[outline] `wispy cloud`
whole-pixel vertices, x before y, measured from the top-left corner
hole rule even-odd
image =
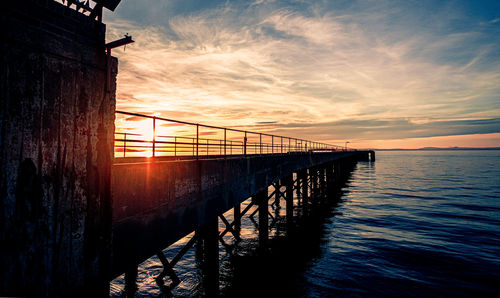
[[[419,15],[423,20],[434,20],[436,30],[416,30],[406,21],[393,20],[393,13],[404,11],[405,7],[384,4],[385,10],[352,11],[346,8],[343,14],[325,4],[292,3],[285,5],[272,1],[255,1],[251,3],[213,3],[190,13],[169,11],[167,19],[158,17],[162,8],[159,0],[140,13],[150,18],[150,24],[117,15],[109,16],[108,38],[113,39],[128,31],[137,42],[123,51],[114,51],[120,62],[118,82],[118,108],[146,112],[165,111],[165,117],[229,126],[248,127],[277,131],[290,135],[324,140],[353,139],[373,140],[377,139],[500,132],[499,122],[482,123],[483,119],[497,119],[500,114],[500,63],[495,53],[500,41],[479,27],[468,30],[444,30],[452,25],[455,15],[451,13],[438,19]],[[450,119],[470,119],[456,124]],[[410,19],[416,17],[406,10]],[[427,122],[412,119],[432,119]]]

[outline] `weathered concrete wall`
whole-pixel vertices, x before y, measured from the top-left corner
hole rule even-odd
[[[114,164],[112,172],[113,206],[113,276],[124,272],[128,266],[134,266],[155,254],[158,249],[163,249],[195,229],[214,219],[219,215],[280,179],[288,176],[297,171],[341,159],[353,158],[355,159],[364,158],[366,152],[337,152],[326,153],[256,156],[222,159],[147,162]]]
[[[83,294],[82,289],[106,292],[106,280],[109,273],[109,256],[111,232],[110,173],[113,154],[113,139],[114,127],[116,59],[112,60],[112,85],[106,90],[106,59],[104,47],[105,27],[83,15],[51,0],[26,0],[22,1],[2,1],[0,5],[0,29],[2,42],[0,46],[0,231],[1,252],[0,261],[0,295],[68,296],[72,292]]]

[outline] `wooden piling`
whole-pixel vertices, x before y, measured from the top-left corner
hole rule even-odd
[[[219,287],[219,259],[218,244],[219,240],[218,223],[217,217],[216,219],[210,221],[196,231],[197,235],[197,257],[199,261],[202,274],[202,287],[204,292],[204,296],[210,297],[214,297],[218,295]]]
[[[269,233],[268,231],[269,227],[268,218],[268,199],[267,188],[259,192],[255,196],[258,205],[259,221],[259,247],[264,250],[267,246],[268,237]]]

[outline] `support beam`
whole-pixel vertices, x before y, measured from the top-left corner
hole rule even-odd
[[[318,187],[318,181],[317,168],[312,168],[314,169],[310,170],[311,186],[311,200],[313,204],[315,204],[317,203]]]
[[[278,181],[274,186],[275,190],[274,195],[274,205],[276,209],[276,213],[279,214],[279,209],[281,208],[280,204],[280,200],[282,196],[283,198],[283,193],[281,192],[282,182],[283,181]]]
[[[299,203],[300,205],[300,201],[303,195],[301,191],[301,172],[297,172],[295,175],[296,177],[295,181],[296,181],[295,189],[296,191],[296,195],[299,200]]]
[[[219,263],[218,240],[219,236],[218,229],[218,220],[215,218],[196,231],[198,239],[197,244],[197,256],[202,274],[202,287],[204,292],[203,296],[214,297],[218,295],[219,287]]]
[[[328,200],[331,196],[332,197],[334,189],[335,183],[334,175],[333,171],[333,163],[328,163],[326,167],[326,176],[327,192]]]
[[[291,224],[293,217],[293,176],[289,176],[285,178],[284,177],[283,181],[286,188],[285,192],[286,210],[286,216],[287,224]]]
[[[180,280],[173,269],[173,268],[175,264],[170,263],[165,256],[161,250],[157,252],[157,256],[160,260],[162,264],[164,269],[163,270],[156,278],[156,281],[159,287],[163,289],[165,288],[169,290],[173,288],[179,284]],[[168,275],[170,277],[171,281],[171,283],[166,287],[164,286],[164,282],[163,278]]]
[[[241,215],[242,217],[241,210],[241,204],[238,203],[233,209],[234,218],[232,226],[234,226],[234,230],[236,234],[240,237],[241,227]]]
[[[302,202],[303,208],[307,208],[308,203],[309,199],[309,186],[308,169],[301,171],[300,176],[301,176],[300,181],[301,179],[302,193]]]
[[[222,220],[226,227],[226,231],[227,230],[234,236],[237,241],[239,241],[242,239],[239,237],[239,233],[238,233],[233,229],[232,224],[229,223],[225,217],[221,214],[220,216],[219,214],[220,219]],[[222,234],[218,237],[222,240]]]
[[[231,227],[235,226],[237,222],[240,223],[240,228],[241,226],[241,219],[255,203],[252,201],[239,215],[237,218],[235,213],[235,219],[232,224],[231,222]],[[223,237],[228,231],[229,233],[229,229],[226,228],[220,235],[220,237]],[[259,209],[257,209],[250,217],[254,215],[258,210]]]
[[[326,195],[326,167],[323,165],[320,169],[320,194],[322,202],[325,199]]]
[[[258,205],[259,219],[259,247],[264,250],[267,246],[268,236],[269,235],[268,230],[269,226],[268,219],[268,203],[267,188],[259,192],[254,196]]]
[[[337,183],[338,183],[341,177],[341,168],[340,161],[335,161],[334,164],[334,176]]]
[[[137,284],[136,282],[138,273],[138,269],[137,265],[129,268],[125,273],[125,292],[127,297],[134,297],[136,292],[137,292]]]

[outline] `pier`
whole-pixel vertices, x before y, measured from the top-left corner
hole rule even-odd
[[[156,141],[161,137],[155,136],[149,142],[138,137],[128,140],[129,147],[139,147],[143,150],[149,150],[149,157],[116,157],[112,168],[113,216],[113,277],[127,271],[135,272],[138,264],[157,253],[162,260],[161,250],[194,231],[212,229],[215,244],[218,238],[229,232],[237,239],[236,225],[239,220],[253,205],[258,206],[259,222],[259,237],[264,246],[267,240],[268,226],[268,203],[270,199],[274,204],[283,198],[286,202],[286,215],[290,219],[293,213],[293,196],[301,198],[301,205],[313,204],[327,193],[341,177],[347,174],[343,165],[358,161],[374,161],[374,151],[360,151],[303,140],[271,135],[264,135],[271,143],[262,142],[263,134],[220,127],[208,126],[212,130],[219,130],[222,137],[233,131],[240,133],[241,141],[235,136],[230,143],[227,138],[218,140],[212,135],[211,139],[200,139],[199,135],[192,138],[194,142],[173,136],[162,136],[171,141]],[[116,132],[118,138],[115,142],[117,156],[121,156],[126,147],[122,136],[126,133]],[[234,209],[237,215],[234,222],[230,223],[222,215],[230,209]],[[240,211],[240,203],[251,197],[253,202],[244,210]],[[226,230],[219,233],[216,222],[218,218],[226,224]],[[175,120],[154,117],[156,125],[166,122],[170,123]],[[198,133],[203,125],[183,122],[184,126],[195,126]],[[149,118],[153,117],[118,111],[129,116]],[[171,265],[165,261],[166,272],[171,272]],[[268,187],[273,187],[274,191],[269,194]],[[182,148],[178,154],[175,148]],[[227,154],[217,155],[219,151]],[[251,135],[256,142],[250,141]]]
[[[53,296],[107,296],[111,279],[125,272],[128,285],[132,286],[136,277],[138,264],[156,254],[164,265],[164,271],[157,279],[160,285],[169,278],[168,288],[180,282],[175,273],[175,265],[189,247],[198,242],[202,248],[203,263],[209,268],[217,268],[217,247],[220,237],[228,233],[238,239],[239,219],[248,214],[249,208],[241,209],[240,203],[251,198],[251,206],[258,206],[252,215],[258,214],[260,246],[265,249],[268,238],[269,222],[268,203],[286,200],[286,216],[291,221],[294,208],[293,196],[298,198],[302,206],[315,205],[350,170],[356,161],[375,161],[375,152],[368,150],[359,150],[289,137],[182,121],[115,110],[118,61],[111,56],[111,47],[105,41],[105,26],[102,21],[103,0],[91,11],[49,0],[29,0],[21,2],[10,1],[1,3],[2,53],[0,80],[1,88],[0,137],[0,238],[2,242],[0,288],[0,295]],[[139,117],[151,122],[151,136],[114,128],[119,118]],[[193,231],[197,234],[174,259],[169,260],[162,254],[162,250]],[[217,293],[217,269],[205,276],[213,288],[207,293]],[[168,134],[160,130],[182,126],[191,132],[182,134],[172,128]],[[230,223],[223,214],[230,209],[234,209],[235,219]],[[227,229],[219,231],[218,220],[223,221]]]

